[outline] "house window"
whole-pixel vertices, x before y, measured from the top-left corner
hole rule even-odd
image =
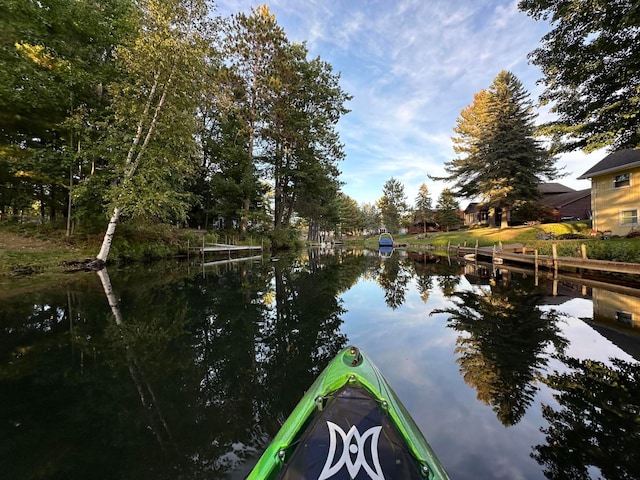
[[[632,313],[616,310],[616,319],[617,321],[627,325],[633,325],[633,315]]]
[[[620,226],[631,225],[638,225],[638,209],[633,209],[631,210],[626,210],[620,211]]]
[[[630,186],[631,173],[624,173],[624,174],[616,175],[614,178],[614,188],[621,188]]]

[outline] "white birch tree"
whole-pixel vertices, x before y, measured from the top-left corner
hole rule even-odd
[[[101,151],[116,173],[108,195],[110,202],[110,218],[100,251],[95,260],[99,267],[107,261],[116,227],[122,215],[151,217],[161,220],[185,220],[187,207],[186,193],[182,187],[185,180],[195,169],[198,149],[196,139],[198,107],[213,57],[212,40],[212,26],[208,17],[209,10],[206,0],[140,0],[139,5],[138,35],[128,44],[117,47],[116,58],[118,67],[124,71],[126,80],[110,85],[108,91],[112,98],[112,115],[106,126]]]

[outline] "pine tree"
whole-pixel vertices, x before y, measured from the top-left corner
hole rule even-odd
[[[424,232],[426,232],[426,224],[429,222],[433,222],[432,202],[427,185],[423,182],[420,186],[418,194],[415,200],[415,220],[423,223],[424,227]]]
[[[459,203],[457,202],[455,194],[449,189],[444,189],[439,196],[436,208],[437,209],[436,216],[437,222],[448,231],[452,227],[457,226],[461,224]]]
[[[402,183],[393,177],[383,185],[383,196],[377,201],[377,206],[380,210],[383,222],[386,228],[389,233],[398,233],[400,226],[402,217],[405,213],[408,207],[406,201],[406,196],[404,192],[404,187]]]
[[[474,102],[462,111],[454,131],[459,135],[453,138],[455,151],[459,156],[444,165],[448,176],[437,179],[454,182],[452,190],[456,196],[471,199],[480,197],[483,203],[496,211],[502,210],[501,228],[506,227],[510,209],[524,201],[536,199],[539,185],[543,181],[555,178],[560,174],[554,166],[555,160],[535,137],[535,116],[532,112],[532,104],[520,81],[511,72],[501,71],[487,91],[479,91],[474,97]]]

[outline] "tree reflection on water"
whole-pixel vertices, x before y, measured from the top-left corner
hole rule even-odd
[[[536,429],[524,448],[515,447],[526,470],[532,465],[537,479],[543,466],[548,478],[588,478],[597,467],[605,478],[638,478],[639,414],[638,367],[614,359],[610,366],[563,357],[567,341],[560,333],[563,318],[555,311],[543,312],[539,306],[547,303],[530,278],[485,276],[463,280],[461,264],[423,254],[380,258],[362,251],[325,255],[313,251],[274,262],[236,263],[191,271],[179,262],[110,269],[111,277],[101,280],[92,272],[46,290],[33,289],[3,300],[0,319],[0,478],[202,479],[239,478],[277,430],[316,376],[347,342],[347,333],[356,330],[360,340],[373,342],[391,335],[413,335],[418,343],[428,340],[413,333],[430,327],[432,362],[440,362],[455,373],[444,380],[435,368],[417,374],[419,382],[441,381],[440,390],[448,393],[458,381],[457,368],[482,402],[492,407],[499,421],[491,418],[490,432],[521,433],[502,427],[517,424],[532,404],[538,386],[556,392],[557,405],[542,406],[544,419],[534,413],[536,428],[542,427],[547,443]],[[448,322],[423,322],[427,300],[449,315]],[[570,371],[543,376],[554,349]],[[374,322],[387,306],[400,322]],[[476,464],[459,468],[463,478],[477,478]],[[450,404],[437,411],[437,402],[430,405],[429,415],[451,415]],[[465,386],[474,412],[487,410]],[[462,438],[450,448],[460,452],[473,446]],[[403,352],[387,350],[376,353],[397,359]],[[495,459],[489,458],[483,468],[489,472]]]
[[[0,402],[4,421],[0,423],[2,469],[7,478],[218,478],[264,447],[264,440],[273,435],[320,370],[346,345],[346,336],[340,332],[343,309],[337,293],[353,284],[364,269],[363,257],[311,257],[268,264],[223,266],[199,275],[186,275],[182,265],[177,273],[154,266],[132,271],[101,272],[101,283],[94,275],[85,279],[92,293],[56,289],[19,299],[0,313],[4,353],[0,365]]]
[[[558,408],[543,404],[543,416],[549,425],[542,429],[547,444],[535,446],[532,455],[544,468],[546,478],[559,479],[590,478],[589,472],[592,467],[598,468],[601,478],[612,479],[640,479],[640,378],[640,365],[612,358],[610,367],[601,362],[559,356],[560,360],[573,371],[562,373],[556,371],[545,378],[544,382],[557,392],[553,396],[559,404]]]
[[[561,315],[554,311],[544,312],[539,309],[542,293],[528,286],[513,282],[507,286],[494,282],[489,288],[473,291],[452,292],[453,307],[435,310],[430,314],[449,313],[448,325],[459,333],[456,352],[459,356],[457,360],[466,383],[476,388],[478,399],[492,407],[499,420],[506,426],[518,423],[532,402],[537,389],[536,382],[549,359],[545,351],[550,343],[561,352],[568,342],[562,337],[559,325]]]

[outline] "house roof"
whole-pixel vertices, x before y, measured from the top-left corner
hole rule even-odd
[[[552,182],[550,183],[541,183],[538,187],[539,192],[544,195],[557,194],[562,194],[576,191],[569,187],[559,183]]]
[[[610,154],[580,176],[578,179],[588,179],[597,176],[618,171],[632,167],[640,166],[640,149],[625,149]]]
[[[573,191],[561,194],[545,197],[541,201],[542,203],[553,207],[560,208],[564,207],[584,198],[590,196],[591,192],[590,188],[577,191]]]
[[[475,202],[471,202],[466,208],[464,211],[464,213],[468,214],[475,213],[479,211],[479,203]]]

